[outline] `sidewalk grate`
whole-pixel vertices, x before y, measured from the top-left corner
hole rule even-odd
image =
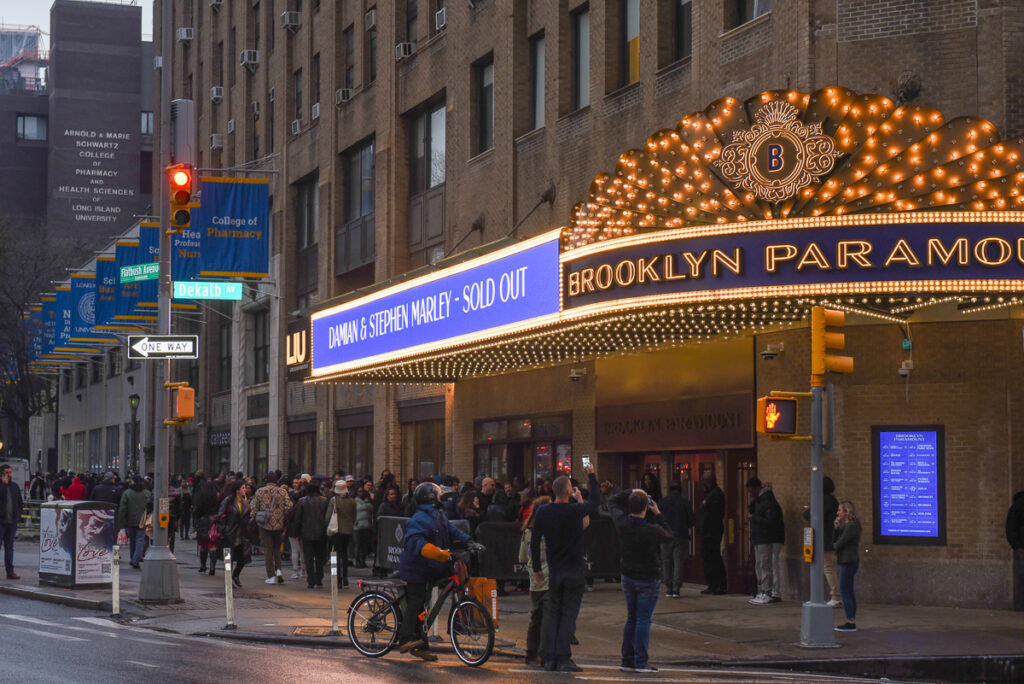
[[[295,636],[320,637],[327,637],[331,627],[294,627],[292,634]],[[340,625],[338,630],[344,632]]]

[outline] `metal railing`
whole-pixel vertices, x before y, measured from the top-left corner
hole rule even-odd
[[[38,535],[40,531],[40,505],[46,501],[40,500],[25,500],[21,518],[17,532],[20,534],[34,535]]]

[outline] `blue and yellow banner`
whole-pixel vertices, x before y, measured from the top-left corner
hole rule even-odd
[[[71,275],[71,293],[72,297],[71,316],[71,334],[70,341],[92,344],[115,344],[119,341],[114,336],[97,332],[95,328],[97,304],[97,277],[95,272],[91,273],[76,273]]]
[[[140,291],[139,287],[140,283],[119,283],[120,268],[124,266],[143,264],[142,253],[138,240],[125,239],[117,242],[115,248],[115,254],[114,271],[118,278],[118,282],[116,286],[117,294],[115,304],[113,321],[118,322],[124,322],[157,321],[156,310],[151,313],[141,313],[136,311],[136,305],[139,301]],[[109,322],[104,328],[110,328]]]
[[[56,330],[54,352],[66,354],[88,354],[96,351],[93,347],[72,341],[72,315],[73,299],[70,285],[61,285],[56,288]]]
[[[200,230],[200,244],[201,264],[199,275],[205,277],[238,277],[254,279],[269,277],[269,182],[265,179],[243,179],[212,177],[202,177],[202,211],[192,213],[192,225]]]
[[[140,224],[139,231],[139,252],[140,260],[135,265],[146,263],[159,262],[160,238],[159,223],[145,222]],[[136,313],[147,314],[154,314],[158,307],[159,279],[152,279],[138,283],[138,298],[135,304]]]

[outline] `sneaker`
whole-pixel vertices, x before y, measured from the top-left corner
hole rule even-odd
[[[827,602],[827,606],[834,608],[842,608],[843,604],[841,600],[837,599],[832,599]]]
[[[425,647],[421,648],[412,649],[409,653],[413,656],[417,657],[427,662],[435,662],[439,658]]]
[[[778,603],[782,602],[782,598],[778,596],[771,596],[769,600],[770,603]]]
[[[640,673],[654,673],[658,672],[658,668],[650,665],[646,665],[644,666],[635,668],[635,672]]]
[[[851,622],[847,622],[843,624],[835,627],[835,631],[844,632],[856,632],[856,627],[855,623]]]
[[[238,577],[232,577],[232,582],[235,588],[242,588],[242,585]]]
[[[770,602],[770,597],[764,594],[759,594],[752,598],[747,601],[752,605],[764,605]]]
[[[699,592],[703,595],[712,595],[716,593],[714,589],[708,588],[707,588]]]
[[[401,654],[415,649],[420,649],[426,646],[424,639],[417,637],[412,638],[399,644],[398,649]]]
[[[282,584],[286,581],[285,580],[282,574],[281,574],[279,570],[276,575],[276,579],[277,583]]]
[[[560,663],[556,669],[559,672],[565,672],[572,673],[581,672],[584,670],[577,665],[576,665],[572,659],[567,660],[567,661]]]
[[[637,669],[626,661],[622,661],[619,669],[623,672],[635,672]]]
[[[302,578],[302,574],[300,572],[296,571],[291,574],[290,579],[294,579],[293,580]]]
[[[277,582],[277,576],[272,576],[265,580],[266,585],[267,584],[276,584]]]
[[[20,580],[21,576],[14,572],[10,572],[6,574],[7,579],[16,580]]]

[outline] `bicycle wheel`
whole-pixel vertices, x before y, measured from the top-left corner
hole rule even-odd
[[[371,657],[381,657],[388,653],[396,644],[401,617],[396,607],[388,596],[380,593],[366,592],[356,597],[348,608],[347,628],[350,642],[361,654]]]
[[[449,617],[448,630],[456,654],[466,665],[479,666],[486,662],[492,653],[494,642],[494,628],[492,618],[482,604],[472,599],[462,599],[454,607]]]

